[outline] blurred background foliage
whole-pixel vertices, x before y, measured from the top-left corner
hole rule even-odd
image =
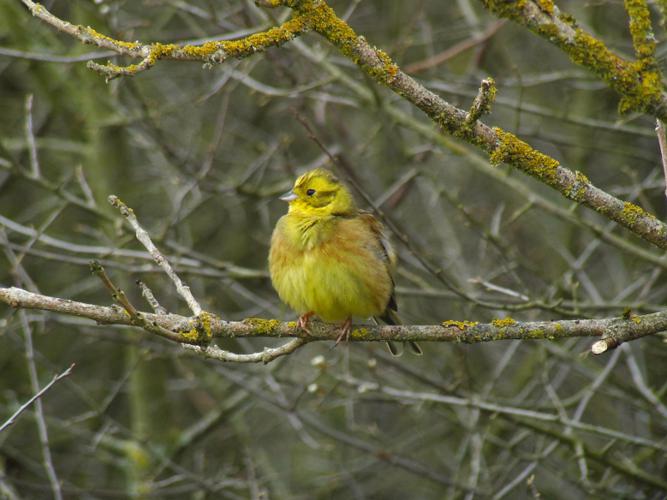
[[[401,269],[397,278],[400,312],[407,323],[432,324],[448,319],[486,321],[508,315],[523,320],[619,316],[628,308],[637,313],[660,310],[667,294],[662,253],[606,220],[508,167],[491,167],[479,150],[437,133],[417,109],[367,79],[323,39],[311,34],[264,54],[207,68],[195,63],[162,62],[140,76],[108,82],[85,67],[86,54],[104,52],[83,45],[32,18],[18,0],[4,0],[0,8],[0,282],[99,305],[112,303],[108,293],[87,268],[90,258],[99,258],[136,306],[147,309],[134,282],[143,279],[170,311],[188,314],[167,279],[146,256],[127,255],[118,249],[143,250],[105,200],[114,193],[131,206],[206,309],[230,320],[255,316],[293,320],[294,314],[281,305],[267,278],[266,259],[272,226],[286,208],[277,198],[301,171],[317,166],[333,166],[301,122],[340,160],[336,169],[343,178],[353,178],[405,233],[420,256],[444,271],[444,280],[425,270],[414,253],[398,244]],[[43,398],[52,460],[65,497],[316,498],[610,497],[663,498],[667,465],[667,352],[662,337],[642,339],[595,359],[587,355],[590,339],[549,342],[497,342],[486,345],[425,345],[425,356],[391,359],[380,344],[342,346],[314,343],[267,366],[227,365],[206,361],[135,329],[98,326],[72,318],[28,311],[41,385],[76,361],[74,372]],[[618,96],[554,47],[519,26],[500,22],[474,1],[339,0],[331,5],[362,34],[447,100],[467,109],[483,77],[495,77],[499,96],[487,123],[508,129],[623,200],[630,201],[665,219],[664,181],[652,117],[617,115]],[[278,23],[289,11],[260,9],[248,0],[49,1],[44,3],[57,16],[124,40],[176,42],[238,37]],[[0,436],[0,497],[43,498],[52,496],[34,418],[29,412]],[[0,311],[0,422],[31,396],[24,330],[16,312],[3,307]],[[593,2],[562,1],[557,3],[614,50],[631,58],[633,53],[622,1],[601,0]],[[275,342],[261,339],[222,341],[225,348],[248,353]],[[40,176],[32,175],[27,116],[31,117]],[[469,47],[435,65],[431,58],[465,41]],[[665,33],[657,24],[658,54],[663,62]]]

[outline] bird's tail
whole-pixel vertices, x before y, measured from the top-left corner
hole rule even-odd
[[[401,325],[402,322],[397,312],[390,308],[387,308],[383,315],[379,317],[382,321],[389,325]],[[407,343],[410,347],[413,353],[417,355],[422,355],[423,351],[417,342],[413,341],[408,341],[403,343]],[[395,343],[391,341],[386,341],[387,346],[391,354],[398,357],[401,353],[398,349]]]

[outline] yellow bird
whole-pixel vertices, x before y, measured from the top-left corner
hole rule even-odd
[[[289,203],[288,213],[279,219],[273,232],[269,257],[269,266],[272,282],[281,299],[299,314],[298,325],[308,332],[308,320],[315,315],[327,322],[343,322],[341,332],[336,342],[349,338],[352,317],[378,317],[389,324],[399,324],[392,273],[396,263],[396,255],[385,236],[382,224],[371,214],[358,209],[350,192],[330,171],[319,168],[304,174],[297,179],[292,190],[280,198]],[[421,350],[416,343],[410,342],[414,352],[421,354]],[[389,350],[395,355],[397,350],[388,342]]]

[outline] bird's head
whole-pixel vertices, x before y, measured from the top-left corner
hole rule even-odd
[[[298,212],[307,215],[319,216],[338,215],[350,215],[356,211],[356,206],[353,197],[345,185],[341,183],[333,173],[323,168],[317,168],[302,175],[297,179],[292,190],[281,197],[281,200],[289,202],[290,206],[290,212]]]

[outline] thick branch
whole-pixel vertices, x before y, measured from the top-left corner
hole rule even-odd
[[[647,35],[650,31],[650,20],[644,0],[625,0],[630,17],[630,27],[635,47],[640,59],[635,62],[626,60],[612,52],[599,40],[577,26],[572,16],[559,10],[551,0],[505,1],[481,0],[485,7],[499,16],[510,19],[524,26],[557,46],[567,54],[573,62],[592,71],[622,96],[620,107],[621,111],[648,111],[663,120],[667,119],[667,100],[655,62],[652,56],[655,44]]]
[[[486,324],[455,321],[446,321],[438,325],[407,325],[387,326],[365,325],[354,328],[350,336],[350,341],[384,341],[388,340],[475,343],[512,339],[533,340],[553,340],[575,337],[610,337],[627,341],[667,330],[667,313],[660,312],[628,318],[613,318],[539,322],[518,322],[507,318],[493,321]],[[102,324],[133,325],[133,319],[121,308],[95,305],[32,293],[21,288],[0,288],[0,301],[16,308],[34,309],[87,318]],[[217,338],[240,337],[292,337],[308,341],[336,340],[340,326],[315,322],[310,325],[310,334],[297,327],[295,322],[250,318],[243,321],[225,321],[210,314],[210,334]],[[174,332],[173,341],[191,345],[196,350],[209,357],[216,357],[216,346],[200,347],[198,338],[191,333],[195,319],[175,314],[155,314],[141,311],[141,316],[152,325]],[[262,352],[253,355],[261,360]]]

